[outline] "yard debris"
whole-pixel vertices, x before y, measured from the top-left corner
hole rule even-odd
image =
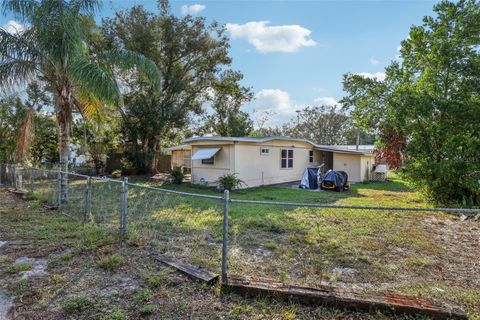
[[[256,277],[234,276],[229,276],[224,288],[233,292],[250,296],[273,296],[276,298],[280,298],[297,301],[306,304],[317,304],[335,307],[340,307],[360,311],[370,312],[375,311],[397,314],[424,315],[436,319],[467,319],[466,314],[459,307],[440,303],[420,297],[407,296],[389,292],[369,293],[359,292],[333,286],[321,286],[317,288],[305,287],[286,284],[276,280]]]
[[[5,292],[5,291],[0,288],[0,320],[4,320],[8,319],[8,315],[9,311],[13,305],[13,301]]]
[[[164,255],[157,255],[156,259],[160,262],[165,264],[176,269],[190,277],[194,279],[203,281],[207,283],[207,284],[211,284],[215,283],[218,279],[219,275],[209,271],[193,265],[177,260],[175,258]]]
[[[22,279],[26,279],[30,277],[41,276],[45,276],[49,274],[46,270],[47,266],[47,260],[43,259],[39,259],[27,257],[21,257],[16,260],[14,264],[15,266],[22,265],[28,265],[32,266],[32,270],[22,271],[21,270],[20,275],[22,275]]]

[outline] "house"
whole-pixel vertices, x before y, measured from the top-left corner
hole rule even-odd
[[[246,183],[247,187],[251,187],[299,181],[306,167],[314,167],[325,163],[325,171],[330,169],[346,171],[351,182],[361,182],[369,179],[374,163],[373,146],[363,146],[336,146],[320,145],[305,139],[286,137],[212,137],[196,137],[183,140],[183,145],[167,149],[172,153],[172,167],[182,167],[191,172],[192,183],[203,183],[214,186],[218,178],[225,174],[237,173],[238,177]]]

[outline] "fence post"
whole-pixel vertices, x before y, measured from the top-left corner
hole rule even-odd
[[[34,182],[35,174],[35,170],[32,166],[30,174],[30,185],[31,191],[33,194],[34,190]]]
[[[121,241],[123,242],[125,238],[127,229],[127,224],[126,220],[128,200],[128,178],[124,176],[122,183],[120,210],[120,233]]]
[[[91,194],[92,196],[91,187],[91,178],[89,177],[88,176],[86,184],[85,197],[85,202],[84,206],[85,214],[84,220],[88,222],[90,220],[91,214]]]
[[[58,183],[57,202],[57,206],[58,210],[60,210],[61,202],[61,169],[59,169],[58,174]]]
[[[14,187],[18,190],[23,190],[23,175],[21,174],[19,174],[18,177],[17,185]]]
[[[16,188],[17,184],[16,175],[16,166],[18,165],[14,164],[11,166],[13,167],[12,172],[12,179],[11,183],[14,188]]]
[[[227,284],[227,269],[228,249],[227,245],[228,239],[228,224],[229,204],[230,200],[229,191],[225,189],[224,193],[223,202],[224,206],[223,211],[223,232],[222,255],[221,278],[223,284]]]

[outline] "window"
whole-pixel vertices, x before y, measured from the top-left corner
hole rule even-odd
[[[202,159],[201,162],[203,164],[210,165],[214,165],[214,156],[210,157],[212,158],[204,159]]]
[[[281,152],[281,168],[293,168],[293,150],[289,149],[282,149]]]
[[[261,150],[261,155],[269,155],[269,148],[266,148],[262,147]]]
[[[309,152],[309,162],[312,163],[314,162],[314,152],[315,151],[311,150]]]

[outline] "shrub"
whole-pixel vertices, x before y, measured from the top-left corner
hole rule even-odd
[[[244,181],[238,178],[236,173],[232,174],[225,174],[219,177],[217,181],[217,183],[221,189],[222,190],[227,190],[231,191],[234,189],[241,187],[242,185],[246,185]]]
[[[176,168],[172,170],[171,169],[169,176],[169,177],[174,184],[180,184],[183,182],[184,176],[184,175],[181,169],[180,168]]]

